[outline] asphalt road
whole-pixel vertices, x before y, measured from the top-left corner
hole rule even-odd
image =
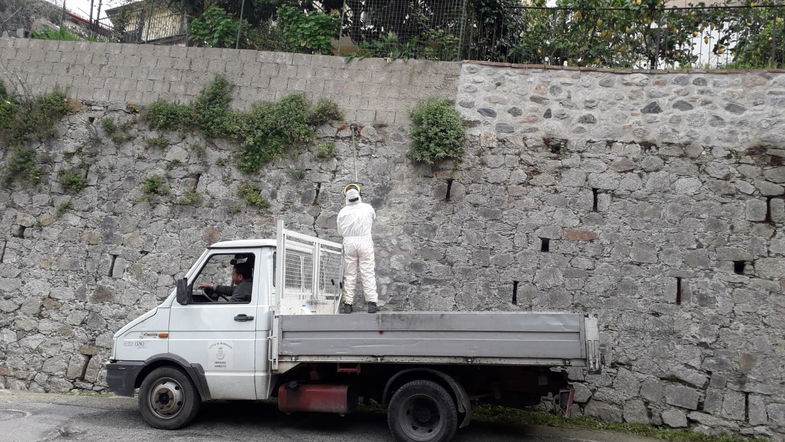
[[[233,440],[358,442],[363,441],[392,441],[387,428],[385,415],[373,413],[357,413],[344,416],[300,413],[289,415],[279,412],[275,404],[270,402],[214,402],[205,404],[195,422],[187,428],[175,431],[156,430],[146,426],[138,412],[136,398],[43,394],[0,390],[0,441],[49,441],[70,440],[109,441],[150,441],[171,440],[204,441]],[[472,423],[469,427],[459,430],[454,441],[500,442],[505,441],[631,441],[645,442],[649,440],[618,433],[550,428],[537,426],[515,427],[483,423]]]

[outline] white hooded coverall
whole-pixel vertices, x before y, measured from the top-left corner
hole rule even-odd
[[[378,302],[378,297],[376,289],[374,247],[371,234],[373,222],[376,216],[371,204],[363,203],[356,191],[350,190],[347,194],[346,205],[339,213],[337,219],[338,230],[343,239],[344,253],[344,273],[343,302],[353,304],[358,268],[361,276],[366,302]],[[350,197],[358,197],[356,201],[349,201]]]

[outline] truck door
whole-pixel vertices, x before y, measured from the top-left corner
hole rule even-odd
[[[260,298],[261,272],[257,270],[260,249],[217,249],[211,251],[201,268],[189,282],[192,292],[192,303],[184,305],[174,302],[171,307],[169,345],[170,352],[183,358],[192,364],[200,364],[204,370],[212,399],[256,399],[254,346],[255,342],[257,307]]]

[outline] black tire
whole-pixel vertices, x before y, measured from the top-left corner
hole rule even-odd
[[[161,367],[152,371],[144,378],[139,391],[139,408],[142,416],[146,423],[155,428],[170,430],[178,429],[189,424],[196,416],[201,405],[201,399],[198,392],[189,377],[182,371],[173,367]]]
[[[443,387],[434,382],[426,380],[414,380],[403,385],[396,391],[389,403],[387,416],[389,429],[397,441],[414,442],[444,442],[452,440],[457,428],[458,422],[457,410],[453,398]]]

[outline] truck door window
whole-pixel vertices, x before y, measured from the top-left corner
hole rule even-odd
[[[255,254],[249,253],[247,254],[217,254],[210,256],[200,271],[193,284],[193,303],[249,303],[252,297],[253,277]]]

